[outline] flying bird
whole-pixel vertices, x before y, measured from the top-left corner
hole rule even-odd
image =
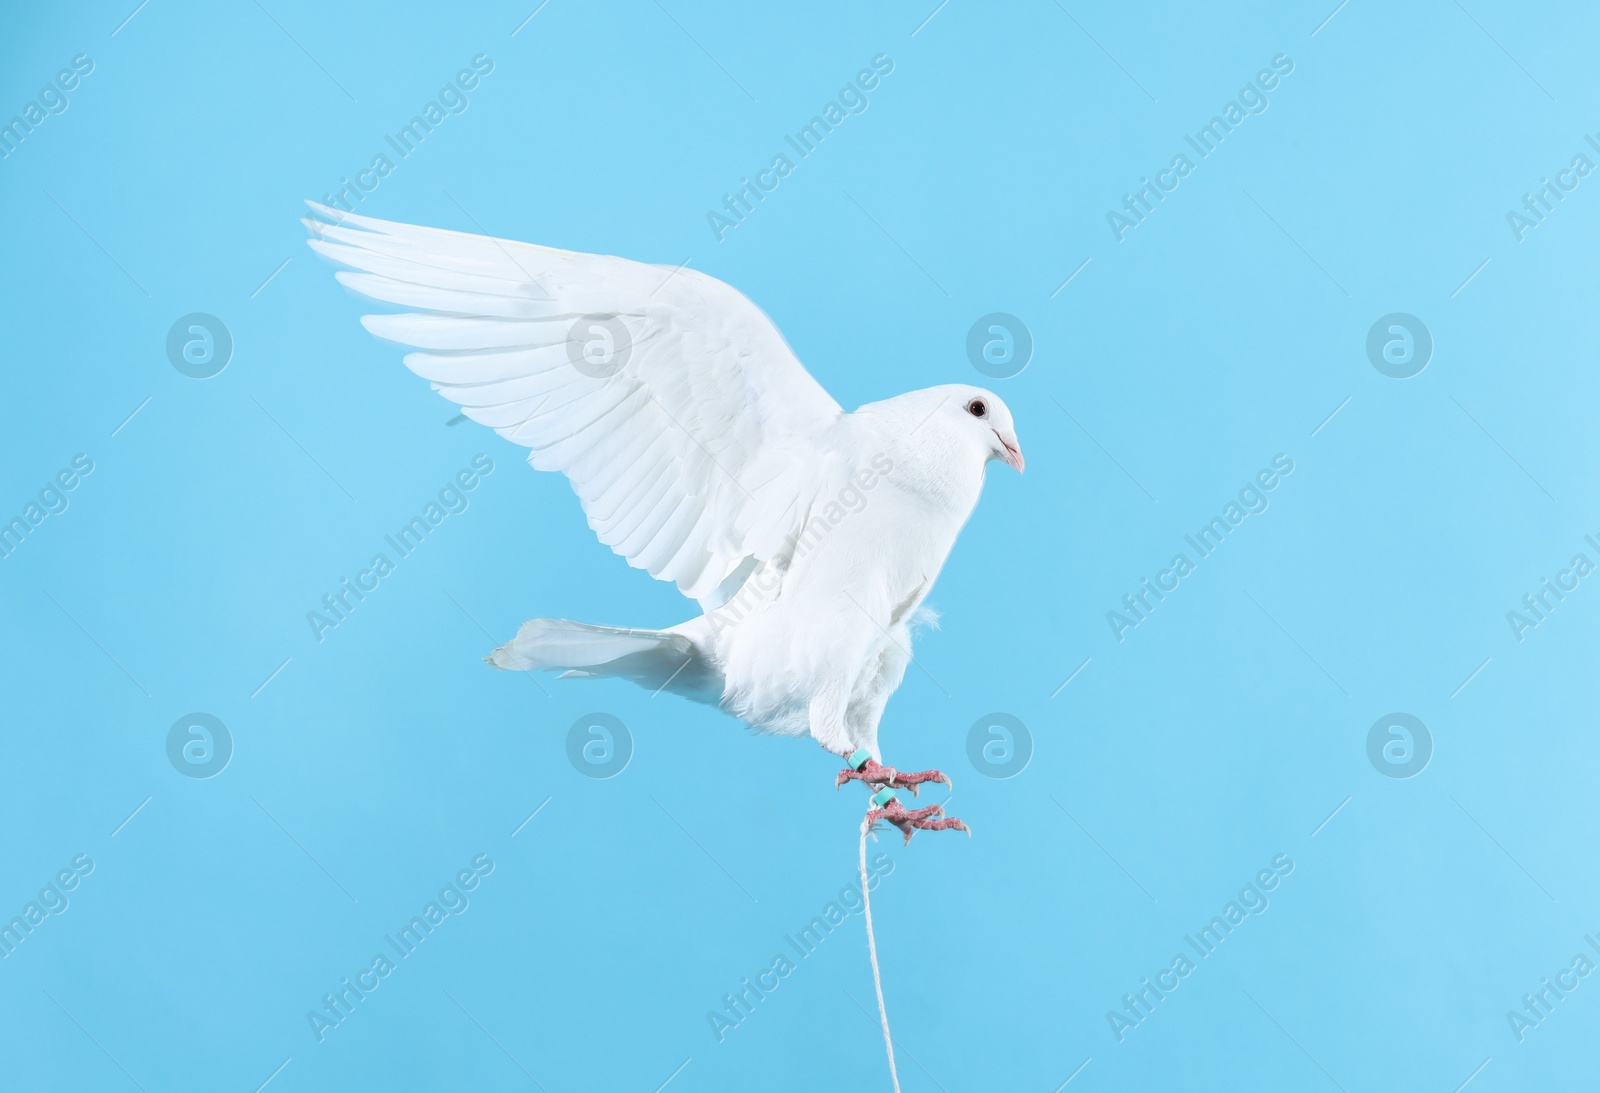
[[[601,543],[698,603],[697,616],[662,631],[535,618],[485,660],[502,669],[560,671],[564,677],[616,677],[714,705],[761,732],[810,737],[849,763],[835,781],[860,780],[877,789],[869,817],[894,823],[909,839],[915,829],[968,829],[937,805],[907,810],[892,790],[951,780],[938,770],[901,771],[880,761],[879,723],[910,662],[913,625],[982,489],[990,461],[1025,468],[1011,413],[999,396],[960,383],[919,390],[845,411],[803,367],[770,319],[736,289],[701,272],[353,215],[308,201],[319,219],[306,219],[312,249],[344,267],[336,279],[361,295],[409,310],[362,317],[371,334],[412,348],[403,363],[474,420],[528,451],[532,467],[565,474]]]

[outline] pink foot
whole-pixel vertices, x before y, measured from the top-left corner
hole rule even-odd
[[[895,788],[909,788],[916,796],[920,784],[927,782],[941,782],[953,789],[953,782],[948,776],[936,769],[916,772],[901,772],[892,767],[881,765],[875,760],[868,758],[860,769],[847,768],[839,773],[836,779],[836,789],[849,780],[860,780],[870,784]]]
[[[970,828],[961,820],[954,818],[934,818],[942,816],[943,808],[940,804],[908,811],[898,800],[890,800],[884,807],[867,811],[867,821],[869,826],[881,819],[893,824],[903,833],[906,844],[910,842],[915,830],[961,830],[971,836]]]

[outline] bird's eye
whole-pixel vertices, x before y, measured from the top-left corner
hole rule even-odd
[[[973,399],[966,405],[966,409],[969,414],[976,418],[982,419],[987,417],[987,406],[983,399]]]

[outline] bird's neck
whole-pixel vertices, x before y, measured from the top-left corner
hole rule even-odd
[[[958,526],[967,519],[979,499],[985,478],[986,454],[973,449],[964,437],[951,435],[936,422],[927,422],[921,429],[911,432],[896,423],[874,421],[865,422],[869,436],[863,436],[861,449],[879,452],[894,466],[882,476],[886,482],[934,512],[953,518]]]

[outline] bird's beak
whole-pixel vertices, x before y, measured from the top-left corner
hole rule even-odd
[[[1014,438],[1009,439],[997,433],[1004,450],[1000,457],[1011,467],[1016,470],[1019,474],[1023,473],[1025,461],[1019,446]]]

